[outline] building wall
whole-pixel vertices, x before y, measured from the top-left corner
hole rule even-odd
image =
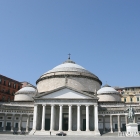
[[[22,130],[24,130],[26,129],[27,118],[27,115],[23,115],[22,118],[22,126],[21,124],[22,128],[21,126]],[[19,127],[20,116],[17,114],[16,116],[15,114],[14,121],[14,130],[17,129],[17,130],[19,129],[15,127],[17,122]],[[0,130],[3,130],[4,122],[4,118],[5,120],[4,116],[5,118],[4,114],[0,114],[0,125],[2,122],[2,125],[0,126]],[[7,123],[11,123],[12,126],[12,114],[8,114],[6,117],[6,126],[7,128]],[[29,128],[32,129],[33,121],[33,117],[34,116],[30,115],[29,123],[30,122],[29,124]]]
[[[105,126],[106,130],[110,130],[110,116],[105,116]],[[113,123],[112,121],[113,125],[113,130],[115,131],[116,130],[117,132],[117,129],[115,129],[115,125],[119,126],[118,125],[118,120],[117,115],[115,116],[114,114],[113,119]],[[125,119],[125,115],[121,115],[120,118],[120,126],[122,129],[124,123],[125,124],[126,124]],[[103,117],[99,115],[99,129],[103,129]],[[136,114],[135,119],[135,121],[139,126],[140,122],[140,114]]]
[[[103,101],[120,101],[121,99],[120,95],[118,94],[103,94],[96,96],[98,97],[100,102]]]
[[[66,85],[75,89],[83,91],[89,91],[93,92],[96,90],[94,89],[99,90],[101,85],[100,84],[98,81],[93,80],[86,78],[69,77],[68,76],[67,80],[64,78],[55,78],[45,79],[41,81],[40,80],[37,84],[37,88],[39,93],[42,92],[50,91],[64,86]]]
[[[140,102],[140,87],[125,87],[123,88],[116,89],[121,93],[122,97],[121,100],[127,103],[135,102],[133,103],[138,102]]]
[[[0,101],[5,101],[3,102],[12,101],[14,100],[14,93],[20,89],[22,88],[22,84],[19,82],[10,78],[6,77],[2,75],[0,75]]]

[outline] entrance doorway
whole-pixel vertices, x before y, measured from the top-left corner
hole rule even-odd
[[[86,119],[83,119],[83,131],[87,130],[86,129]]]
[[[118,124],[115,124],[115,130],[119,129],[118,128]]]
[[[45,130],[50,130],[50,119],[45,119]]]
[[[18,128],[18,123],[15,123],[15,128]]]
[[[140,131],[140,123],[138,126],[138,131]]]
[[[62,120],[63,124],[63,129],[64,131],[68,131],[68,113],[63,113],[63,122]]]
[[[122,124],[122,131],[126,131],[126,124]]]
[[[11,130],[11,122],[7,122],[6,130]]]
[[[0,127],[2,127],[2,122],[0,122]]]

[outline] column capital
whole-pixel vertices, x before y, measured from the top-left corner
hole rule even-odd
[[[77,106],[81,106],[79,103]]]
[[[46,104],[42,104],[42,106],[46,106]]]
[[[101,115],[104,117],[105,117],[105,114]]]
[[[64,106],[60,104],[59,106]]]
[[[89,107],[91,105],[88,104],[84,105]]]
[[[70,107],[72,107],[72,105],[67,105]]]
[[[55,104],[51,104],[50,106],[55,106]]]
[[[38,104],[34,104],[34,106],[38,106]]]
[[[98,107],[98,104],[94,104],[95,107]]]

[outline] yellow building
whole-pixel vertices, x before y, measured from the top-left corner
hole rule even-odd
[[[140,103],[140,87],[125,87],[121,88],[115,88],[116,90],[120,92],[122,96],[121,99],[123,101],[127,103]]]

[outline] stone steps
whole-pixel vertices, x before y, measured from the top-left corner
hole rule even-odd
[[[62,131],[68,135],[72,135],[70,136],[75,135],[80,135],[78,136],[84,135],[82,136],[87,135],[94,135],[92,136],[97,135],[93,132],[95,131]],[[48,135],[49,136],[50,135],[50,131],[37,131],[33,132],[33,131],[28,134],[30,135]],[[54,136],[56,136],[57,133],[59,133],[59,131],[51,131],[51,135]]]

